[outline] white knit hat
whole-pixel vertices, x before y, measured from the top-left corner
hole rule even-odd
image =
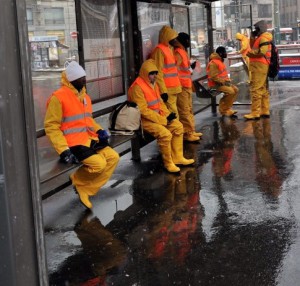
[[[82,77],[86,76],[86,72],[85,71],[76,61],[71,61],[73,62],[70,62],[66,69],[66,76],[69,81],[70,82],[71,82]]]

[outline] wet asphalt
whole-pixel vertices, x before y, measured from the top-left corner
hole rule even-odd
[[[76,286],[117,285],[163,286],[174,285],[245,285],[274,285],[291,286],[300,285],[300,227],[300,176],[300,81],[279,81],[270,83],[271,95],[271,118],[254,121],[243,121],[242,115],[248,113],[250,106],[244,105],[235,106],[239,116],[236,120],[213,117],[209,109],[195,115],[197,130],[204,133],[201,143],[185,143],[185,156],[196,160],[193,166],[181,168],[181,174],[175,175],[164,171],[155,141],[142,148],[142,162],[132,162],[129,154],[123,156],[112,178],[92,201],[94,207],[92,212],[84,210],[70,187],[43,201],[45,235],[50,285],[72,285]]]

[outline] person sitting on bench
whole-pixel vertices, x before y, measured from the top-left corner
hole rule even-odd
[[[227,58],[227,53],[225,47],[219,46],[214,53],[210,54],[210,61],[207,66],[208,84],[209,88],[216,88],[219,92],[223,92],[224,94],[219,103],[219,111],[222,116],[236,118],[237,111],[233,110],[232,107],[233,104],[236,99],[238,92],[238,88],[231,83],[226,67],[224,63],[224,59]]]
[[[75,189],[79,196],[81,203],[88,208],[92,208],[92,204],[89,199],[90,196],[96,195],[101,187],[108,181],[115,169],[119,161],[119,154],[108,146],[108,134],[92,117],[92,106],[90,97],[86,93],[86,72],[77,62],[73,61],[67,66],[66,71],[62,73],[61,87],[52,94],[47,102],[47,109],[44,122],[45,131],[55,149],[60,156],[60,161],[67,164],[77,163],[81,162],[82,164],[70,177]]]
[[[156,83],[156,77],[159,72],[154,60],[150,59],[144,62],[141,67],[138,78],[133,83],[129,89],[128,94],[129,100],[135,102],[138,106],[140,110],[143,129],[157,139],[158,146],[162,155],[164,167],[171,173],[179,172],[180,168],[175,165],[189,165],[194,163],[194,159],[186,159],[183,155],[183,125],[176,117],[175,113],[169,111],[161,98],[159,89]]]

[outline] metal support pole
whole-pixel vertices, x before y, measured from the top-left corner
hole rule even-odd
[[[252,6],[250,3],[249,7],[250,5],[250,23],[251,29],[252,31],[253,23],[253,19],[252,10]]]
[[[1,203],[0,212],[0,284],[10,286],[28,285],[32,286],[41,285],[48,285],[41,205],[41,198],[39,190],[39,178],[37,148],[35,129],[33,99],[32,93],[30,64],[28,46],[28,37],[26,19],[26,6],[24,0],[1,0],[2,15],[0,21],[0,36],[2,40],[0,52],[1,66],[0,75],[2,79],[0,87],[0,199]]]
[[[211,4],[207,4],[205,5],[207,17],[207,33],[209,48],[209,53],[211,54],[213,51],[213,45],[214,47],[213,38],[213,30],[212,13],[212,9]]]
[[[273,21],[275,37],[275,42],[276,44],[280,44],[280,13],[279,0],[274,0],[273,3]]]

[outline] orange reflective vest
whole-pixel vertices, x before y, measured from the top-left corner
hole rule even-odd
[[[269,65],[271,56],[271,46],[269,43],[267,53],[263,56],[255,58],[249,58],[250,60],[250,62],[260,62],[264,64]],[[253,46],[252,45],[252,50],[258,50],[260,49],[259,44],[260,46],[260,40],[265,36],[261,35],[255,40]]]
[[[163,113],[163,111],[161,109],[161,105],[160,94],[158,86],[156,84],[153,89],[145,80],[140,77],[138,77],[134,82],[130,88],[131,88],[135,85],[138,85],[142,90],[144,94],[145,99],[147,103],[148,108],[162,115]]]
[[[191,88],[192,86],[191,73],[190,68],[190,64],[188,55],[186,51],[180,48],[176,48],[175,51],[179,53],[182,59],[182,61],[179,67],[178,68],[179,79],[182,86],[187,88]]]
[[[175,62],[175,58],[173,54],[171,49],[167,46],[162,44],[158,44],[157,48],[161,49],[164,55],[164,65],[162,70],[164,77],[164,81],[167,88],[169,88],[181,86],[180,81],[178,76],[178,72],[177,67]]]
[[[219,71],[218,76],[220,78],[224,80],[229,80],[228,73],[226,67],[226,65],[219,59],[212,59],[207,66],[206,73],[207,71],[208,79],[208,85],[209,87],[213,87],[217,85],[212,79],[210,75],[209,76],[210,65],[211,63],[215,63],[217,66]]]
[[[92,116],[92,106],[91,101],[89,96],[85,95],[83,102],[80,102],[78,98],[70,88],[64,86],[52,94],[47,103],[47,107],[52,96],[57,97],[61,104],[63,113],[62,116],[61,126],[60,128],[64,135],[67,141],[68,146],[70,147],[78,145],[84,145],[88,140],[91,137],[97,141],[98,136],[94,127]]]

